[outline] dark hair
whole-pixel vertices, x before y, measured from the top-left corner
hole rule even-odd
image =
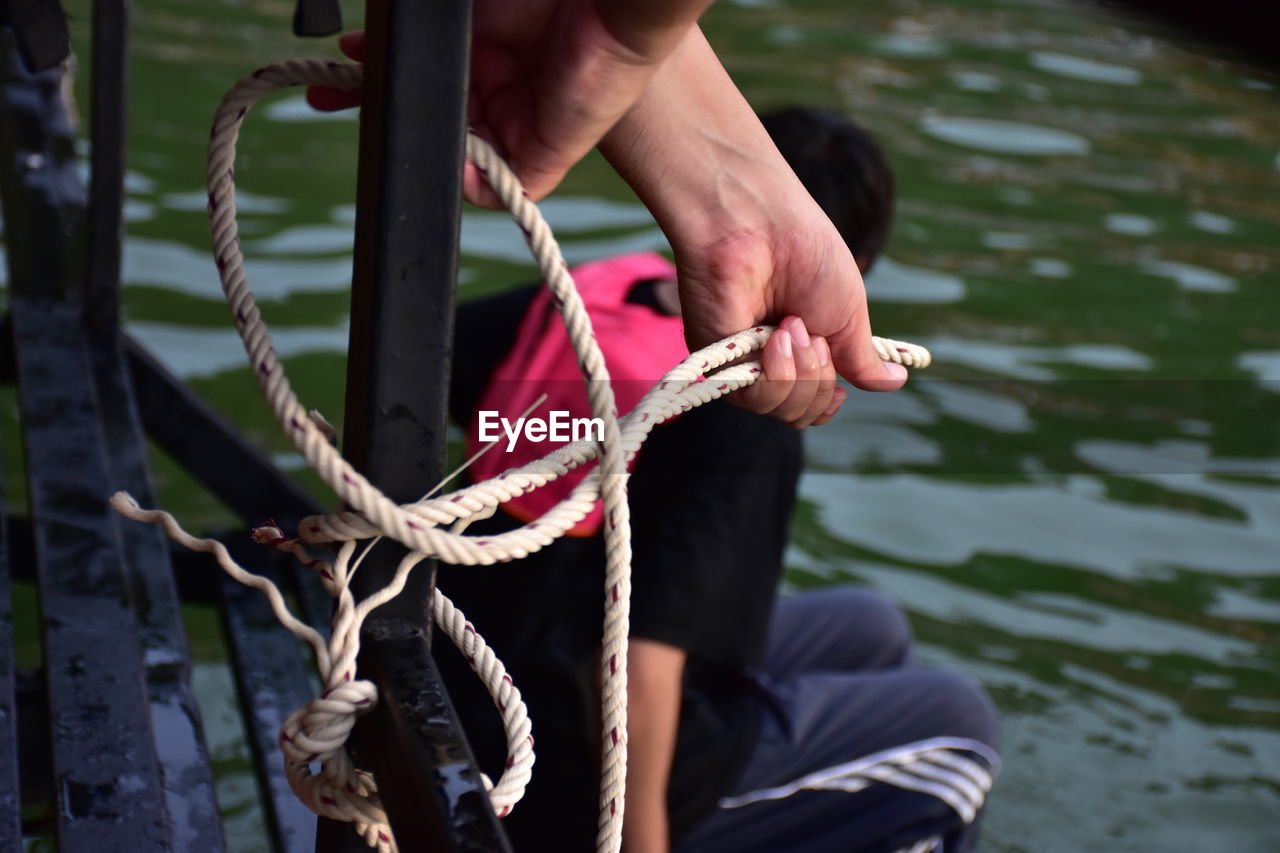
[[[886,243],[892,220],[894,201],[894,181],[892,172],[880,147],[868,132],[844,116],[818,108],[789,108],[760,116],[762,123],[783,155],[811,194],[834,223],[854,256],[862,264],[865,275]]]

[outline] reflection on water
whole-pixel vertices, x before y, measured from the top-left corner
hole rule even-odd
[[[1225,293],[1233,292],[1238,288],[1235,279],[1210,269],[1190,264],[1163,260],[1144,260],[1139,263],[1139,269],[1150,274],[1164,277],[1174,280],[1182,289],[1208,292]]]
[[[988,119],[960,117],[926,116],[921,124],[924,132],[939,139],[958,145],[991,152],[1036,155],[1085,154],[1091,149],[1088,140],[1071,132],[1017,122]]]
[[[999,851],[1271,851],[1280,814],[1280,330],[1280,108],[1274,76],[1218,60],[1085,4],[1058,0],[892,0],[877,4],[784,0],[715,5],[706,29],[750,99],[763,109],[800,101],[849,111],[881,136],[899,178],[899,217],[887,253],[868,282],[877,330],[930,345],[938,365],[901,394],[855,396],[835,424],[810,433],[801,508],[788,561],[791,588],[854,578],[884,591],[908,609],[926,661],[967,671],[984,681],[1004,710],[1005,770],[990,804],[985,849]],[[130,328],[278,459],[296,464],[257,398],[219,296],[203,224],[202,141],[215,101],[234,78],[272,58],[336,50],[287,37],[287,4],[217,4],[162,0],[137,5],[126,302]],[[320,118],[290,93],[251,114],[242,146],[240,206],[250,275],[305,401],[339,421],[354,186],[355,126],[350,117]],[[648,215],[599,159],[590,159],[544,207],[573,261],[663,244]],[[471,210],[463,227],[463,298],[534,277],[517,230],[500,214]],[[189,518],[218,517],[208,501],[177,486],[164,465],[164,503]],[[245,806],[243,768],[229,761],[224,807],[237,816]]]
[[[866,282],[869,297],[874,301],[920,303],[951,303],[961,301],[965,294],[964,281],[958,276],[923,268],[911,267],[899,263],[886,255],[878,259]]]
[[[1134,68],[1048,51],[1034,51],[1029,54],[1030,63],[1034,68],[1050,73],[1081,80],[1119,85],[1138,85],[1142,80],[1142,74]]]
[[[212,376],[241,367],[245,360],[243,344],[234,328],[201,328],[154,322],[131,322],[128,330],[145,344],[175,375],[184,379]],[[279,327],[272,330],[272,339],[277,355],[286,359],[294,355],[319,351],[345,351],[349,332],[348,326],[344,324],[335,328]]]

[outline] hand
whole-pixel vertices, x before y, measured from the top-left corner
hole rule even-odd
[[[557,185],[569,168],[586,154],[639,97],[655,70],[681,40],[710,0],[655,0],[628,2],[598,2],[594,0],[476,0],[473,16],[473,39],[468,115],[472,130],[493,144],[519,176],[531,198],[539,200]],[[314,87],[307,94],[313,107],[323,110],[341,109],[358,104],[359,95]],[[497,207],[497,201],[475,168],[469,163],[464,174],[464,196],[471,202]],[[344,35],[339,43],[344,54],[357,61],[365,61],[364,33]]]
[[[801,187],[792,206],[810,217],[801,228],[767,221],[748,233],[723,240],[700,243],[695,236],[707,228],[680,224],[669,231],[675,248],[686,337],[692,350],[757,323],[784,318],[780,327],[791,334],[789,343],[775,334],[766,347],[763,360],[765,379],[739,393],[737,402],[749,410],[770,415],[798,427],[823,424],[833,417],[847,395],[834,384],[837,373],[864,390],[895,390],[904,383],[908,372],[900,365],[883,363],[873,348],[862,278],[842,238]],[[787,205],[776,204],[769,213],[781,215]],[[726,220],[719,218],[709,226],[716,229]],[[786,359],[785,343],[794,355]]]
[[[836,385],[827,342],[822,336],[810,336],[803,321],[799,317],[791,316],[785,319],[763,348],[761,355],[763,374],[750,388],[735,395],[739,404],[756,412],[770,415],[797,428],[823,425],[835,416],[847,395],[845,391]]]
[[[833,381],[837,373],[864,390],[895,390],[906,380],[906,368],[882,362],[874,350],[862,279],[853,258],[839,233],[790,169],[696,28],[655,76],[645,94],[602,142],[601,149],[658,219],[675,252],[686,335],[691,350],[758,323],[782,321],[792,337],[792,358],[786,358],[777,334],[765,349],[765,372],[773,381],[759,382],[735,396],[746,407],[799,426],[827,422],[844,402]],[[823,343],[800,346],[805,338]]]

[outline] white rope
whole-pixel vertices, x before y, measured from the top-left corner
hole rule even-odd
[[[111,505],[132,519],[162,525],[173,539],[193,549],[211,552],[232,578],[265,592],[280,623],[313,647],[324,691],[286,718],[280,737],[291,787],[315,813],[353,823],[369,844],[386,853],[397,849],[372,776],[354,767],[344,745],[355,719],[378,701],[373,683],[354,678],[361,623],[371,610],[399,593],[413,567],[427,557],[470,566],[518,559],[551,543],[584,517],[600,498],[605,503],[606,601],[602,662],[603,748],[598,851],[616,853],[620,849],[627,761],[626,711],[630,586],[630,527],[626,495],[627,465],[655,425],[755,381],[761,371],[758,360],[723,366],[762,347],[773,329],[759,325],[696,352],[670,371],[627,416],[619,419],[609,376],[586,311],[548,225],[507,166],[486,142],[469,134],[466,152],[516,220],[558,305],[584,372],[592,415],[604,422],[604,442],[576,442],[488,481],[436,498],[400,507],[371,484],[333,449],[331,429],[306,411],[292,391],[249,287],[237,231],[233,165],[239,128],[249,108],[271,90],[315,84],[353,91],[361,86],[361,65],[296,59],[268,66],[235,83],[216,112],[208,155],[209,214],[215,258],[226,297],[256,376],[279,423],[302,455],[351,510],[304,519],[297,540],[270,526],[254,531],[259,542],[292,553],[317,572],[338,603],[329,642],[290,614],[274,584],[237,566],[218,542],[190,537],[167,512],[141,509],[129,496],[118,492]],[[491,691],[507,732],[509,758],[506,770],[490,793],[495,810],[505,816],[522,796],[534,759],[527,710],[501,663],[452,603],[437,591],[431,603],[433,618],[459,647]],[[534,523],[493,536],[464,536],[460,529],[513,497],[537,488],[598,456],[601,463],[568,496]],[[356,605],[349,587],[356,540],[387,536],[410,548],[389,585]],[[926,367],[931,357],[922,347],[884,339],[874,339],[881,358],[910,366]],[[304,543],[341,543],[332,562],[311,557]]]

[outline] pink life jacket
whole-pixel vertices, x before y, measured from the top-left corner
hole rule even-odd
[[[649,306],[626,301],[633,286],[643,280],[676,279],[675,267],[660,255],[644,252],[585,264],[570,271],[584,302],[613,384],[620,415],[629,412],[663,375],[688,355],[680,317],[662,315]],[[468,424],[467,458],[489,443],[480,440],[479,412],[496,412],[512,424],[544,392],[548,398],[524,416],[551,422],[551,412],[567,412],[567,419],[591,417],[585,382],[563,321],[546,286],[535,295],[519,327],[511,350],[492,375]],[[542,457],[569,441],[529,441],[522,435],[509,453],[507,433],[497,426],[498,443],[470,467],[472,481],[479,482]],[[596,463],[591,462],[534,491],[507,502],[502,509],[524,522],[534,521],[567,496]],[[602,520],[601,502],[567,534],[586,538],[599,532]],[[489,420],[492,441],[496,419]]]

